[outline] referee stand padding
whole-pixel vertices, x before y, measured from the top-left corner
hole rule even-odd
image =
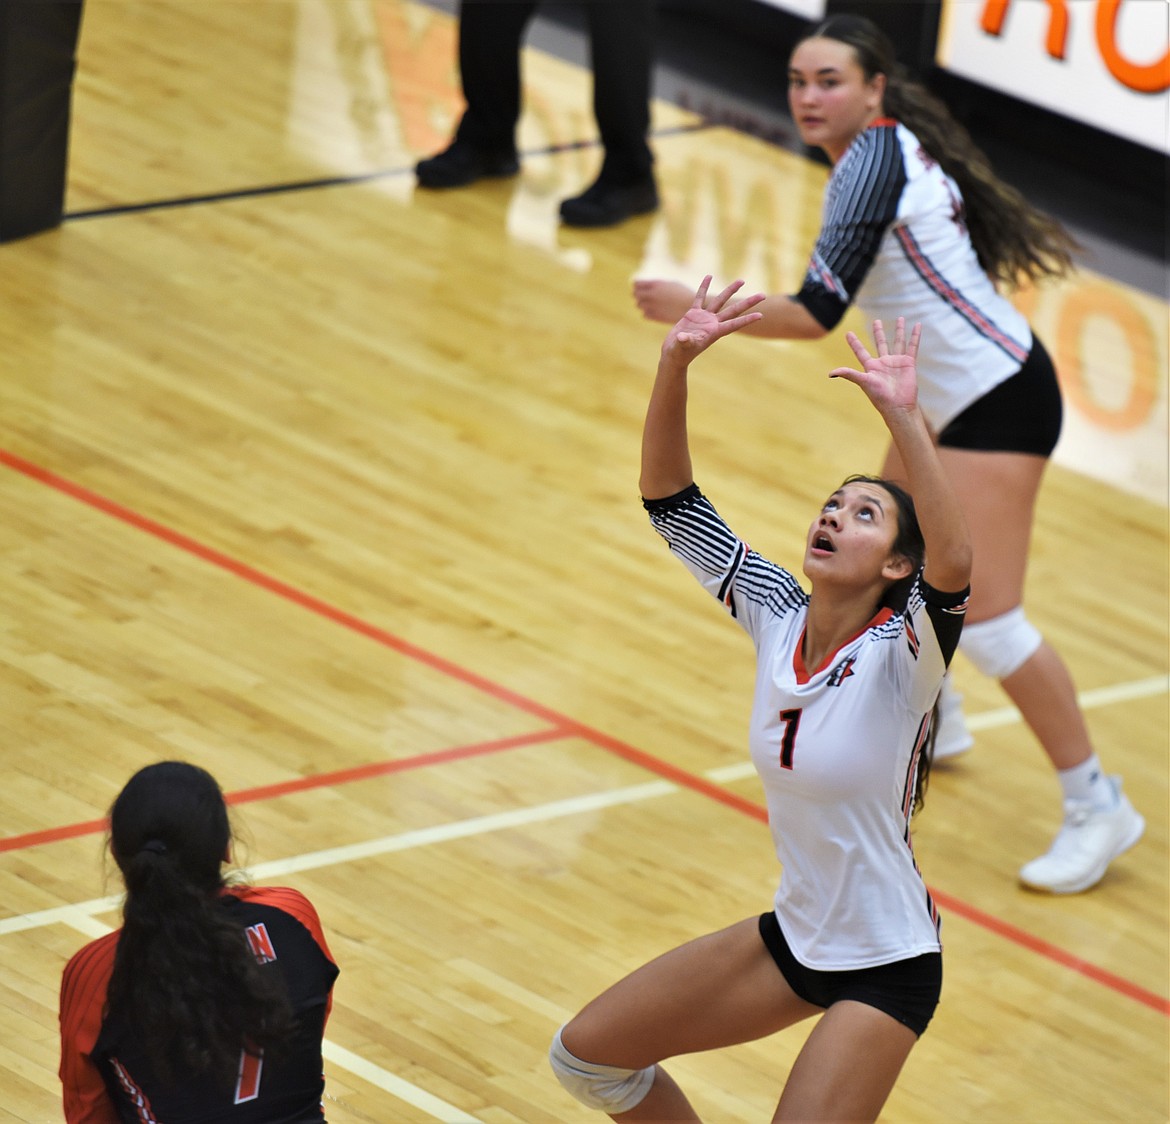
[[[72,88],[83,0],[0,0],[0,243],[51,229],[61,222],[64,209]]]

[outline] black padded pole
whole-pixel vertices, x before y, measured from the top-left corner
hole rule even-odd
[[[64,208],[72,87],[83,0],[0,0],[0,243],[54,228],[61,222]]]

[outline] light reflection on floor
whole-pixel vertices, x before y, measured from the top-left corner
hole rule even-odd
[[[744,276],[751,287],[777,291],[796,289],[818,227],[824,168],[771,143],[721,127],[699,128],[696,115],[659,101],[654,112],[655,147],[664,205],[631,257],[630,275],[673,277],[690,283],[708,271],[720,278]],[[312,155],[329,167],[400,165],[405,174],[383,180],[386,191],[404,202],[412,196],[414,160],[445,145],[460,111],[453,24],[445,14],[412,3],[334,5],[317,0],[302,0],[294,81],[289,115],[320,114],[333,102],[330,130],[299,130],[318,148]],[[1164,301],[1086,270],[1065,282],[1016,297],[1056,360],[1066,398],[1065,424],[1055,462],[1163,504],[1170,503],[1167,408],[1168,308]],[[586,246],[562,244],[557,225],[557,202],[587,183],[597,165],[597,150],[578,142],[596,138],[589,106],[589,75],[579,67],[529,47],[525,54],[526,103],[519,136],[525,169],[512,186],[506,221],[512,238],[547,252],[556,267],[587,273],[592,262]]]

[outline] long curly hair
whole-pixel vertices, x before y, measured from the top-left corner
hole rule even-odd
[[[114,802],[110,814],[110,850],[126,884],[124,918],[108,992],[107,1008],[132,1026],[161,1080],[198,1074],[228,1086],[236,1078],[243,1049],[255,1054],[266,1048],[277,1048],[292,1035],[296,1024],[282,976],[261,969],[247,943],[244,929],[223,909],[221,868],[232,836],[224,797],[215,779],[203,769],[185,762],[167,761],[145,767],[132,777]]]
[[[868,18],[842,14],[828,18],[800,39],[829,38],[850,46],[868,82],[880,73],[886,77],[883,112],[903,123],[921,142],[925,149],[958,184],[965,204],[965,222],[981,267],[996,280],[1014,288],[1023,280],[1063,276],[1073,268],[1073,255],[1081,247],[1059,222],[1034,208],[1020,191],[997,178],[988,159],[942,101],[912,77],[897,60],[891,40]]]

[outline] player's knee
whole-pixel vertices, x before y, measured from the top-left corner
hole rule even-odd
[[[646,1097],[654,1080],[655,1066],[650,1066],[641,1070],[633,1070],[587,1062],[576,1057],[564,1046],[559,1029],[552,1042],[549,1054],[550,1064],[562,1086],[576,1099],[590,1108],[603,1110],[608,1114],[618,1114],[631,1110]]]
[[[965,625],[960,640],[960,648],[976,667],[986,675],[998,679],[1006,678],[1020,668],[1038,649],[1043,641],[1041,634],[1026,618],[1021,605],[1008,612],[981,622]]]

